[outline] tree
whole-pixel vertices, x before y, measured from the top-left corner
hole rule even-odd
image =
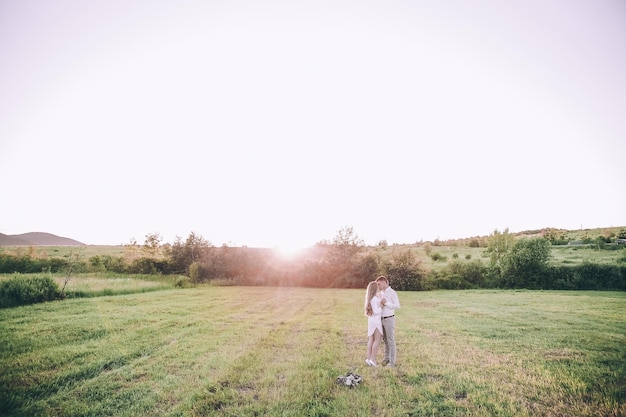
[[[502,281],[503,275],[504,262],[514,242],[514,236],[510,234],[507,227],[503,232],[499,232],[497,229],[489,236],[488,240],[486,253],[490,255],[489,273],[491,280],[497,285]]]
[[[567,244],[567,235],[566,231],[553,228],[547,228],[542,231],[543,237],[549,241],[553,245],[562,245]]]
[[[161,255],[161,245],[162,239],[161,235],[157,232],[146,235],[143,248],[144,253],[148,256],[154,258],[159,258]]]
[[[423,280],[425,273],[422,271],[419,259],[416,258],[414,253],[409,249],[404,252],[393,255],[391,261],[387,261],[383,266],[383,269],[393,287],[398,290],[408,290],[412,291],[424,289]]]
[[[131,263],[140,256],[140,248],[136,239],[133,237],[128,244],[124,245],[125,250],[124,253],[124,257],[129,264]]]
[[[213,246],[210,242],[204,239],[201,235],[197,235],[192,231],[184,243],[181,238],[177,236],[176,240],[170,248],[168,252],[172,268],[174,273],[188,273],[190,265],[195,262],[199,262],[208,256]]]
[[[65,289],[67,285],[71,279],[72,273],[78,262],[79,258],[78,254],[74,255],[73,251],[70,251],[67,266],[66,273],[65,277],[63,281],[63,286],[60,291],[60,297],[65,299]]]
[[[364,242],[359,237],[352,227],[345,226],[337,231],[337,233],[333,239],[331,249],[328,254],[331,258],[343,260],[349,260],[354,258],[364,247]]]
[[[359,273],[358,255],[364,249],[364,243],[355,232],[353,227],[345,226],[338,230],[325,256],[325,260],[333,287],[358,287],[362,285],[362,280]]]
[[[546,278],[546,274],[548,267],[548,263],[551,258],[551,244],[546,238],[524,238],[516,241],[505,259],[503,271],[503,276],[505,287],[516,288],[541,289],[545,287]]]
[[[361,286],[364,287],[379,274],[380,267],[381,261],[379,256],[375,254],[366,254],[368,255],[359,258],[358,267],[358,275],[362,284]]]

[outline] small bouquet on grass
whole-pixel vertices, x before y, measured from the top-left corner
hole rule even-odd
[[[338,377],[336,381],[338,385],[339,384],[345,385],[350,387],[351,388],[358,386],[358,384],[362,381],[362,377],[351,372],[347,374],[348,375]]]

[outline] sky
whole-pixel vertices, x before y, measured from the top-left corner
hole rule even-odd
[[[402,243],[481,236],[508,229],[513,232],[551,227],[567,229],[626,226],[626,2],[619,0],[438,1],[300,0],[282,1],[0,0],[0,233],[48,232],[93,245],[118,245],[158,233],[166,243],[194,232],[216,245],[288,248],[310,246],[321,240],[332,240],[340,228],[349,227],[367,244]]]

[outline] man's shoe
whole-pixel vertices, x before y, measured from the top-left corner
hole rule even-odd
[[[385,365],[389,364],[389,360],[387,359],[383,359],[382,364],[381,362],[382,366],[387,366]]]
[[[384,365],[385,367],[390,368],[395,368],[396,366],[397,365],[390,363],[386,363],[388,364]]]

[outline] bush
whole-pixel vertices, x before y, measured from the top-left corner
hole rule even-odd
[[[450,274],[449,271],[434,271],[434,270],[429,273],[426,285],[425,285],[427,289],[444,289],[448,290],[459,289],[463,289],[470,288],[464,280],[458,275]]]
[[[449,259],[447,257],[437,252],[430,255],[430,256],[433,261],[440,261],[445,262]]]
[[[48,271],[54,273],[58,272],[67,267],[67,261],[59,258],[43,259],[32,258],[29,256],[16,256],[8,254],[0,254],[0,273],[39,273],[43,271]]]
[[[10,307],[37,303],[55,300],[61,298],[61,292],[56,282],[51,277],[21,277],[17,276],[0,283],[0,307]]]
[[[122,257],[116,257],[108,255],[104,255],[101,261],[106,271],[118,273],[126,273],[128,269]]]
[[[584,262],[580,265],[569,265],[553,266],[547,269],[545,275],[545,286],[541,289],[558,290],[595,290],[626,291],[626,266],[618,265],[605,265],[588,262]]]
[[[382,266],[383,271],[393,288],[397,290],[408,291],[419,291],[424,290],[424,282],[425,272],[421,267],[420,262],[409,249],[406,252],[394,255],[390,261],[385,262]]]
[[[440,289],[468,289],[485,287],[487,279],[486,280],[487,268],[479,261],[465,262],[457,260],[452,260],[447,267],[437,272],[433,270],[429,276],[429,283],[431,288]]]
[[[573,268],[573,274],[577,289],[586,290],[626,290],[626,277],[624,274],[626,268],[620,267],[616,265],[604,265],[587,262]]]
[[[176,279],[175,286],[175,287],[180,288],[184,288],[191,287],[192,285],[191,280],[189,277],[185,276],[180,276]]]
[[[471,239],[468,246],[471,248],[476,248],[480,247],[480,241],[478,239],[474,238],[472,239]]]
[[[548,269],[548,263],[551,257],[551,245],[545,238],[524,238],[516,241],[511,249],[504,258],[504,262],[502,274],[504,288],[513,288],[542,289],[546,287],[545,277]]]
[[[141,257],[143,258],[136,259],[126,268],[127,272],[133,274],[150,274],[152,275],[161,274],[167,271],[167,262],[161,260],[145,257]]]
[[[198,262],[194,262],[189,265],[188,271],[188,275],[192,283],[199,283],[207,281],[210,279],[210,272],[206,264]]]

